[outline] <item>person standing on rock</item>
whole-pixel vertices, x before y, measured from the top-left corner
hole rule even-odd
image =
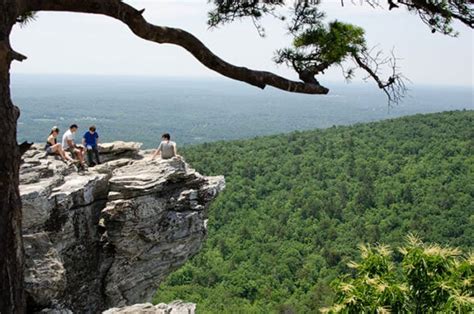
[[[170,133],[166,133],[162,135],[162,140],[159,146],[155,152],[152,157],[152,159],[155,159],[160,154],[162,159],[169,159],[178,156],[176,150],[176,143],[170,140]]]
[[[96,131],[96,127],[94,126],[90,126],[88,131],[84,134],[82,142],[83,142],[83,146],[86,148],[88,165],[91,167],[95,166],[96,164],[100,164],[99,154],[98,147],[98,140],[99,136],[97,132]],[[94,156],[95,158],[95,162],[94,162],[93,158]]]
[[[73,162],[73,158],[72,160],[64,151],[61,144],[57,143],[57,137],[59,133],[59,128],[55,126],[51,129],[51,130],[50,134],[47,139],[46,145],[45,146],[45,150],[48,155],[60,155],[63,160],[67,162]]]
[[[83,148],[75,144],[75,134],[77,131],[78,127],[76,124],[72,124],[69,129],[64,134],[62,138],[62,146],[65,151],[70,152],[73,158],[77,158],[79,160],[80,164],[79,169],[82,170],[84,169],[84,157]]]

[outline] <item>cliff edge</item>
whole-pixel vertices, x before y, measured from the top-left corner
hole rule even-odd
[[[207,214],[206,210],[210,203],[225,186],[224,177],[206,177],[199,174],[182,159],[148,160],[146,151],[141,151],[139,143],[114,142],[101,145],[101,158],[106,162],[80,173],[54,156],[46,156],[41,146],[33,146],[24,156],[20,174],[20,189],[23,205],[23,231],[26,259],[25,282],[28,295],[29,312],[40,311],[45,308],[84,313],[95,313],[113,307],[119,307],[149,301],[163,278],[199,251],[206,235]]]

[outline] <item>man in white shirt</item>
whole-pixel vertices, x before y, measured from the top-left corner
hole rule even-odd
[[[62,141],[62,146],[64,150],[65,151],[70,152],[73,158],[77,158],[79,160],[80,164],[80,168],[84,169],[84,157],[83,148],[76,145],[75,142],[75,134],[77,131],[78,127],[76,124],[72,124],[69,129],[63,134]]]
[[[152,156],[152,159],[156,158],[160,154],[162,159],[169,159],[173,157],[178,156],[176,150],[176,143],[172,141],[170,141],[170,133],[166,133],[162,135],[162,140],[159,146],[155,152]]]

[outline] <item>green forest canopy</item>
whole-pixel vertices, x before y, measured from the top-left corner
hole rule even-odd
[[[286,134],[240,141],[212,143],[191,147],[183,151],[184,158],[205,175],[226,175],[227,188],[210,207],[208,239],[201,252],[186,264],[168,277],[157,292],[154,302],[164,302],[179,299],[197,303],[199,313],[261,313],[266,312],[309,313],[333,303],[333,294],[328,284],[341,274],[349,272],[348,262],[357,257],[358,245],[362,243],[382,243],[397,247],[402,244],[405,236],[410,233],[418,234],[424,241],[459,247],[465,250],[473,248],[474,236],[474,111],[458,111],[435,114],[419,115],[373,123]]]

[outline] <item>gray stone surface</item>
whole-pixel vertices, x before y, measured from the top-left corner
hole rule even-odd
[[[26,266],[25,277],[25,288],[29,291],[30,297],[34,299],[38,304],[48,304],[52,301],[61,297],[66,287],[66,279],[63,261],[51,242],[46,232],[24,235],[24,242]]]
[[[142,145],[141,143],[131,142],[115,141],[115,142],[99,144],[99,150],[101,157],[101,161],[106,162],[106,161],[115,160],[122,158],[133,159],[138,159],[142,158],[139,152]]]
[[[169,304],[161,303],[155,306],[150,303],[137,304],[120,308],[112,308],[102,313],[104,314],[130,314],[134,313],[139,314],[195,314],[196,309],[196,305],[192,303],[187,303],[180,301],[175,301]]]
[[[31,310],[51,313],[88,312],[93,313],[115,306],[121,307],[150,300],[158,285],[166,275],[181,265],[194,254],[198,252],[206,235],[206,207],[226,185],[223,177],[204,177],[192,169],[182,159],[158,160],[150,161],[139,149],[140,143],[115,142],[102,145],[102,150],[108,161],[103,164],[78,173],[75,168],[52,156],[45,156],[41,146],[35,146],[25,154],[20,173],[21,179],[20,191],[23,203],[23,223],[26,257],[25,281],[28,294],[28,305]],[[192,313],[188,312],[177,312],[183,303],[177,303],[171,310],[163,305],[155,310],[165,311],[149,313]]]

